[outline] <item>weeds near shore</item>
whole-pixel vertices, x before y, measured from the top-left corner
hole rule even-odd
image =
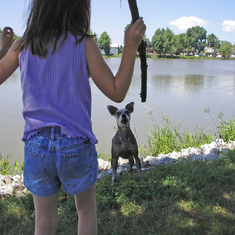
[[[23,163],[20,171],[20,168],[19,163],[16,161],[15,161],[13,169],[14,169],[14,172],[12,172],[12,167],[9,162],[10,155],[5,156],[7,157],[2,157],[0,153],[0,174],[5,175],[11,175],[12,173],[15,174],[21,174],[21,169],[23,172]]]
[[[234,116],[227,121],[222,120],[221,118],[220,123],[220,124],[218,128],[220,132],[221,138],[226,142],[232,141],[235,140],[235,118]]]
[[[196,147],[200,148],[201,145],[210,143],[216,139],[220,138],[227,142],[235,140],[235,117],[230,118],[228,121],[223,120],[224,114],[220,112],[217,117],[219,120],[219,126],[217,126],[214,118],[211,114],[209,108],[207,108],[203,111],[209,116],[204,116],[206,119],[211,120],[214,125],[216,129],[215,133],[204,132],[201,128],[197,127],[192,133],[186,128],[182,128],[181,124],[179,123],[175,125],[172,124],[169,117],[164,115],[155,103],[155,105],[162,117],[162,121],[160,124],[156,124],[152,117],[152,110],[147,107],[146,106],[147,112],[145,112],[149,115],[152,123],[152,127],[150,131],[147,140],[147,144],[140,147],[140,152],[143,157],[148,155],[153,156],[157,156],[160,154],[166,154],[172,152],[178,152],[184,149],[191,147]]]
[[[0,154],[0,174],[5,175],[9,175],[12,167],[9,162],[9,160],[8,160],[10,156],[6,156],[6,158],[3,158]]]
[[[177,152],[181,150],[181,149],[185,149],[189,147],[200,147],[201,145],[211,143],[215,139],[212,133],[204,133],[201,128],[196,128],[192,133],[186,128],[182,129],[181,124],[179,123],[175,125],[172,124],[169,117],[165,115],[158,109],[162,117],[162,121],[160,124],[156,124],[152,117],[152,110],[147,107],[147,113],[150,117],[152,123],[152,127],[150,131],[149,130],[149,135],[147,141],[147,145],[140,147],[140,151],[143,156],[151,155],[149,156],[157,156],[160,154],[166,154],[172,152]]]
[[[201,145],[210,143],[214,140],[213,139],[212,135],[210,134],[203,133],[201,129],[197,128],[194,132],[190,132],[186,129],[185,128],[182,132],[181,129],[180,130],[181,126],[180,124],[174,126],[168,123],[165,124],[161,124],[157,126],[153,129],[150,132],[145,149],[142,149],[142,153],[145,155],[157,156],[160,154],[166,154],[172,152],[177,152],[181,150],[181,149],[185,149],[189,147],[200,147]]]

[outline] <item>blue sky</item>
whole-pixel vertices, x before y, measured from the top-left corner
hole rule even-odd
[[[235,15],[234,11],[235,7],[235,0],[199,0],[195,1],[189,0],[167,0],[163,1],[157,0],[137,0],[140,14],[144,19],[147,26],[146,36],[151,40],[155,32],[159,28],[164,28],[168,27],[176,34],[178,34],[186,32],[187,28],[198,25],[204,27],[207,31],[208,34],[214,33],[220,40],[225,40],[229,41],[233,44],[235,44]],[[91,0],[92,4],[91,15],[91,29],[99,36],[105,31],[108,33],[113,43],[123,44],[124,30],[125,26],[131,21],[131,16],[127,0]],[[6,26],[11,26],[14,30],[16,34],[21,36],[23,34],[27,17],[27,7],[29,0],[0,0],[1,5],[0,10],[0,28],[2,29]]]

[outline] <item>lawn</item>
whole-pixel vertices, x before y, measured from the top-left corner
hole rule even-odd
[[[111,176],[98,181],[97,186],[98,226],[99,234],[106,235],[121,235],[132,234],[136,235],[159,234],[205,234],[222,235],[235,234],[235,151],[229,151],[224,157],[219,160],[211,162],[203,161],[193,162],[189,160],[182,160],[176,164],[160,165],[151,168],[151,170],[143,172],[144,180],[140,182],[136,171],[132,175],[128,173],[120,176],[114,186],[111,186]],[[34,228],[34,214],[33,203],[31,193],[26,196],[21,198],[7,197],[2,197],[0,201],[0,212],[1,216],[0,225],[0,234],[5,235],[33,234]],[[59,224],[57,234],[76,234],[77,220],[77,215],[74,204],[73,197],[66,194],[62,188],[58,199]]]

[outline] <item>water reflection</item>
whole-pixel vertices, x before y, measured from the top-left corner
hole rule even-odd
[[[188,95],[193,96],[199,94],[203,90],[205,81],[205,76],[201,75],[184,75],[180,76],[168,75],[155,75],[150,82],[150,87],[149,89],[154,92],[154,91],[160,93],[158,94],[171,95],[172,92],[177,93],[183,95]]]
[[[202,75],[185,75],[184,78],[184,84],[185,90],[188,94],[199,93],[203,90],[204,85],[204,81],[205,77]]]

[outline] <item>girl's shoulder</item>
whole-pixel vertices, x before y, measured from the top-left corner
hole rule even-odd
[[[93,54],[99,52],[100,54],[100,50],[96,42],[90,37],[89,37],[85,39],[85,46],[86,54],[92,55]]]

